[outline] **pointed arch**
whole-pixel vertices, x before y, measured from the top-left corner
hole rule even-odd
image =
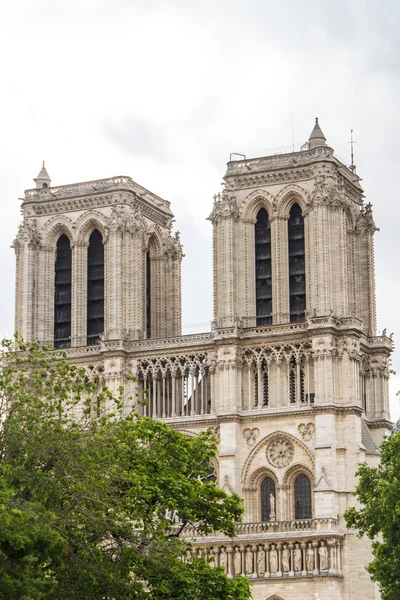
[[[64,348],[69,348],[71,345],[71,308],[72,274],[72,255],[70,238],[65,233],[61,233],[56,243],[56,254],[54,268],[54,347],[59,349]]]
[[[257,213],[254,233],[255,237],[255,272],[256,294],[256,322],[257,326],[267,325],[272,324],[272,271],[271,248],[271,228],[269,214],[265,208],[261,207]]]
[[[71,247],[73,246],[74,241],[73,228],[73,224],[71,220],[67,217],[63,216],[56,216],[51,219],[47,222],[43,228],[42,232],[42,236],[43,244],[47,246],[56,250],[58,240],[61,235],[65,234],[69,238]]]
[[[314,457],[311,451],[306,444],[291,434],[283,431],[276,431],[261,439],[252,449],[245,461],[242,471],[242,485],[245,487],[250,487],[253,476],[251,472],[251,466],[254,459],[260,451],[264,449],[269,443],[276,439],[285,439],[289,440],[296,446],[303,451],[305,455],[304,460],[309,463],[313,469],[314,463]],[[287,477],[284,473],[282,477]],[[309,472],[311,472],[310,468],[308,467]]]
[[[76,234],[76,240],[79,242],[84,242],[88,243],[89,238],[92,232],[96,229],[101,233],[104,243],[107,238],[107,227],[105,217],[103,214],[98,211],[91,211],[85,213],[80,217],[78,219],[75,224]]]
[[[100,336],[104,331],[104,247],[102,233],[97,229],[93,229],[89,237],[87,252],[87,345],[95,345],[99,340]]]
[[[304,218],[301,207],[297,202],[292,204],[289,212],[288,225],[288,252],[289,274],[289,300],[290,322],[300,322],[305,320],[306,300],[306,281],[305,258],[305,247]]]
[[[285,218],[289,218],[289,215],[292,204],[298,203],[303,213],[310,201],[310,197],[307,191],[302,187],[296,184],[289,184],[280,191],[276,197],[276,207],[279,215]]]
[[[240,207],[240,213],[242,218],[254,221],[260,208],[265,208],[270,216],[274,213],[276,203],[274,198],[269,192],[259,189],[252,192],[245,198]]]

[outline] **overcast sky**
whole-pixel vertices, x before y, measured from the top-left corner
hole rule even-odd
[[[211,224],[205,220],[211,210],[212,195],[219,190],[230,151],[242,152],[250,156],[270,154],[292,144],[292,113],[295,144],[306,142],[317,115],[327,140],[345,162],[349,162],[350,129],[354,128],[357,171],[362,177],[367,200],[374,205],[375,220],[381,231],[376,234],[376,260],[379,330],[386,328],[400,336],[400,280],[398,275],[400,255],[400,204],[395,180],[399,172],[399,145],[400,3],[389,0],[361,0],[325,2],[310,0],[222,0],[181,1],[133,0],[16,0],[2,4],[0,24],[1,79],[0,108],[0,156],[1,174],[0,265],[3,285],[0,300],[0,333],[10,335],[13,330],[14,292],[14,254],[10,247],[19,223],[19,200],[24,190],[32,186],[44,158],[54,186],[124,174],[171,202],[186,253],[183,270],[184,334],[195,330],[185,325],[208,322],[212,317]],[[393,367],[399,374],[391,378],[392,417],[400,417],[399,402],[394,393],[400,388],[400,352],[394,352]]]

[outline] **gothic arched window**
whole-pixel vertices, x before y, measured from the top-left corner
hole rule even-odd
[[[146,255],[146,334],[147,338],[151,338],[151,263],[150,252],[151,251],[147,250]]]
[[[98,343],[100,334],[104,333],[104,247],[101,234],[96,228],[89,237],[87,269],[87,345],[93,345]]]
[[[276,512],[275,501],[276,497],[275,488],[275,483],[272,478],[267,477],[262,481],[261,488],[261,520],[264,522],[268,522],[276,519]],[[273,501],[271,504],[271,495],[273,497]]]
[[[289,289],[290,311],[290,322],[304,321],[305,317],[306,301],[305,261],[304,224],[304,219],[299,204],[295,204],[291,207],[288,223],[288,235],[289,275]]]
[[[54,348],[68,348],[71,344],[71,277],[72,257],[70,241],[66,234],[62,234],[58,240],[56,250],[55,273],[54,317]]]
[[[261,208],[258,212],[255,227],[255,260],[256,282],[256,321],[257,325],[266,325],[272,323],[272,282],[271,259],[271,233],[269,216],[265,209]]]
[[[312,519],[312,508],[311,485],[310,479],[305,474],[301,474],[296,478],[294,486],[295,517],[295,519]]]

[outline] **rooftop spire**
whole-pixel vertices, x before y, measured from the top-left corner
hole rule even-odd
[[[51,183],[51,180],[45,166],[45,161],[43,161],[42,167],[37,177],[37,178],[32,179],[34,180],[36,184],[36,188],[45,188],[50,187]]]
[[[318,118],[316,118],[314,127],[309,138],[309,147],[310,149],[326,145],[326,139],[320,127],[318,122]]]

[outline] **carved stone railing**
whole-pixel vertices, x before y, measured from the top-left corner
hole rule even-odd
[[[338,520],[333,518],[315,518],[313,519],[305,519],[289,520],[266,522],[244,522],[236,524],[236,534],[238,538],[245,536],[247,538],[249,536],[276,537],[276,533],[308,532],[308,534],[311,532],[338,532]],[[198,538],[199,534],[194,526],[186,526],[182,532],[182,537],[189,539]],[[215,539],[215,534],[208,536],[209,539]],[[218,535],[219,539],[222,536]]]
[[[170,202],[161,198],[135,182],[129,176],[118,176],[110,178],[47,188],[29,189],[25,191],[25,200],[49,199],[53,199],[92,194],[101,191],[105,191],[111,189],[125,189],[136,192],[139,196],[150,201],[158,206],[170,211]]]
[[[125,345],[128,350],[142,350],[140,351],[163,349],[167,347],[176,347],[200,345],[212,342],[214,336],[210,332],[191,334],[169,338],[151,339],[127,342]]]
[[[245,575],[251,579],[282,578],[300,579],[311,576],[342,576],[343,569],[342,556],[342,536],[314,536],[308,537],[294,538],[290,540],[259,541],[250,543],[234,540],[227,542],[214,542],[208,545],[204,542],[193,544],[188,551],[187,561],[199,556],[209,559],[217,566],[222,566],[228,576]]]
[[[322,147],[309,150],[299,152],[275,155],[238,161],[229,161],[227,171],[225,177],[242,174],[243,175],[263,171],[290,168],[303,165],[313,161],[323,159],[325,160],[330,158],[334,161],[333,154],[333,150],[328,147]]]
[[[241,330],[240,335],[241,338],[248,338],[255,337],[261,335],[278,335],[288,333],[295,331],[304,331],[308,329],[308,325],[306,321],[302,323],[295,323],[281,324],[266,326],[251,327]]]

